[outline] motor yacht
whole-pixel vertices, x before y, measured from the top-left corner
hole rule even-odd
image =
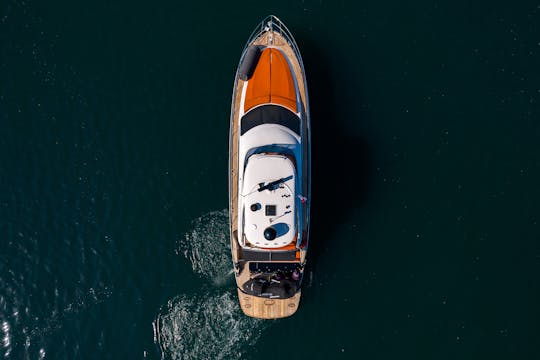
[[[235,78],[231,105],[229,151],[229,204],[231,249],[240,307],[247,316],[265,319],[276,319],[293,315],[299,307],[309,239],[310,201],[310,120],[306,77],[299,49],[291,33],[277,17],[269,16],[256,27],[243,49]]]

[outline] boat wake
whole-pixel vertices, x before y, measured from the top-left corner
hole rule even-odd
[[[153,324],[154,332],[154,341],[160,348],[163,359],[183,360],[200,359],[240,359],[250,346],[254,345],[267,325],[264,321],[246,317],[240,310],[235,292],[231,289],[224,290],[223,286],[232,280],[233,270],[230,256],[228,210],[209,212],[193,221],[191,230],[187,232],[178,245],[177,253],[182,254],[190,261],[194,272],[210,282],[210,288],[203,284],[198,294],[189,295],[184,294],[171,299],[161,309]]]
[[[169,301],[153,324],[154,330],[154,341],[159,344],[164,359],[184,360],[199,359],[240,359],[243,353],[249,346],[253,346],[258,339],[264,327],[263,321],[244,316],[239,309],[236,295],[229,292],[223,293],[216,292],[193,296],[183,295]]]
[[[232,279],[231,275],[233,274],[229,243],[229,230],[228,209],[218,211],[213,211],[202,216],[193,221],[191,230],[187,232],[182,240],[178,244],[177,253],[182,253],[191,263],[193,271],[197,274],[212,281],[217,286],[225,285],[228,279]]]

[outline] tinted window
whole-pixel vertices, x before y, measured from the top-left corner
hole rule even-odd
[[[281,106],[275,105],[263,105],[251,110],[242,117],[241,122],[241,135],[243,135],[252,128],[264,124],[278,124],[288,128],[300,136],[300,120],[296,114],[289,110]]]

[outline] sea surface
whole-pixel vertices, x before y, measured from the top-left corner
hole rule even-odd
[[[67,1],[1,0],[0,5],[0,359],[312,359],[503,359],[540,360],[540,1],[532,1],[230,1]],[[304,59],[311,101],[313,150],[312,237],[301,306],[293,317],[272,322],[244,317],[237,303],[228,243],[228,137],[230,104],[234,75],[241,51],[253,27],[268,14],[278,15],[295,35]]]

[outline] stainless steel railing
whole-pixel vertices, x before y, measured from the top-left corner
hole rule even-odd
[[[259,37],[266,32],[272,31],[278,33],[285,38],[287,42],[292,48],[299,60],[301,65],[303,64],[301,56],[300,51],[293,36],[289,30],[281,20],[274,15],[270,15],[263,19],[255,28],[248,39],[244,47],[243,52],[245,52],[246,48]]]

